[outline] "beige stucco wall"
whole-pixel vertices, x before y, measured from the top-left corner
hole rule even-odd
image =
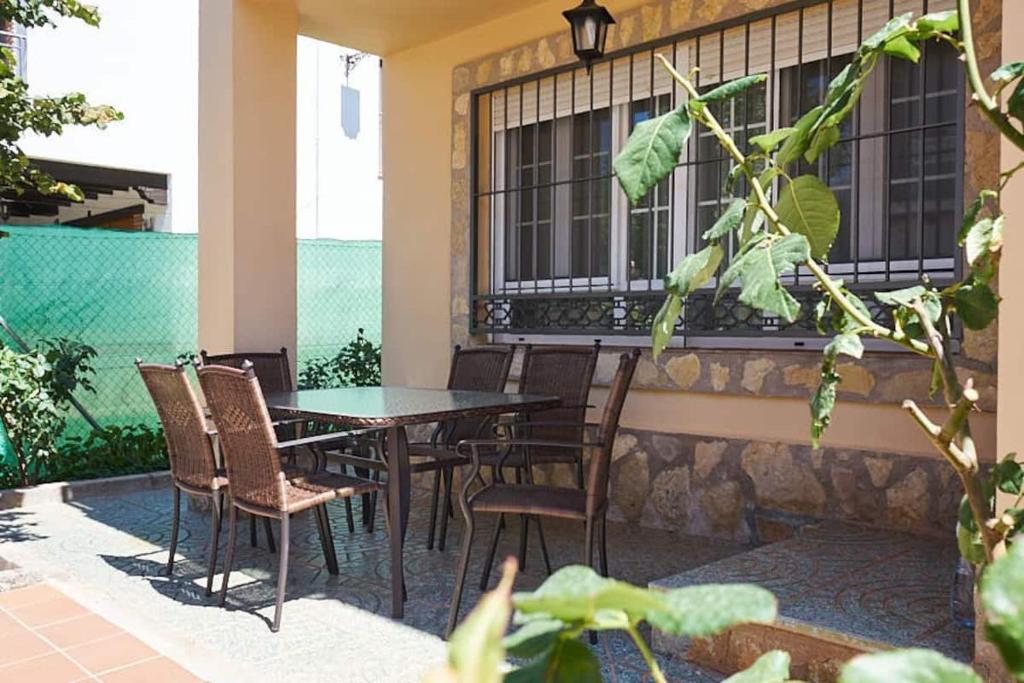
[[[385,57],[383,93],[385,201],[384,222],[384,373],[386,382],[440,387],[446,379],[451,346],[467,339],[465,279],[457,258],[463,249],[461,229],[465,217],[453,214],[452,205],[466,205],[465,189],[451,179],[452,169],[465,164],[464,122],[467,100],[453,91],[453,72],[461,65],[470,67],[454,74],[463,93],[462,74],[483,72],[472,67],[486,62],[499,63],[501,56],[538,39],[564,33],[563,2],[545,3],[434,43]],[[711,394],[706,376],[688,390],[680,389],[665,370],[669,355],[657,368],[648,362],[643,375],[649,379],[637,382],[623,421],[630,428],[799,444],[808,442],[807,395],[798,378],[778,396],[769,391],[747,392],[734,372],[735,390]],[[903,396],[884,389],[886,360],[878,359],[870,393],[847,395],[824,442],[834,448],[858,448],[933,457],[933,450],[898,406]],[[994,386],[986,413],[975,416],[975,427],[983,453],[995,452]],[[968,355],[976,354],[983,375],[995,345],[985,338],[968,340]],[[771,354],[780,374],[787,363],[814,363],[806,352]],[[724,6],[725,13],[740,14],[774,4],[769,0],[749,0]],[[642,19],[654,15],[646,9],[658,6],[659,15],[675,18],[676,3],[654,2],[637,15]],[[620,18],[640,2],[608,2],[609,9]],[[713,19],[707,7],[685,14],[690,22]],[[454,241],[457,273],[444,267],[453,261]],[[907,377],[926,376],[922,366]],[[707,371],[710,354],[699,354]],[[671,31],[666,19],[660,31]]]

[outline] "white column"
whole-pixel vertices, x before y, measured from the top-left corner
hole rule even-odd
[[[298,17],[292,0],[201,0],[199,15],[199,345],[213,353],[239,351],[272,351],[287,346],[293,360],[296,342],[296,240],[295,236],[296,130],[296,45]]]

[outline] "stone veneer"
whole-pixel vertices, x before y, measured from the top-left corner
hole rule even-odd
[[[938,459],[834,449],[812,451],[810,447],[700,438],[686,435],[626,431],[620,436],[613,473],[614,515],[644,523],[740,539],[756,539],[773,528],[770,515],[828,517],[930,533],[948,532],[959,495],[955,478]],[[451,329],[453,343],[472,344],[484,341],[470,335],[471,91],[576,61],[567,30],[461,64],[453,70],[452,135]],[[768,397],[806,397],[816,384],[820,354],[808,351],[669,349],[656,365],[646,353],[638,368],[634,387]],[[768,8],[794,4],[785,0],[656,0],[618,14],[608,37],[608,52],[692,31]],[[868,353],[862,362],[840,363],[840,400],[896,404],[908,397],[927,404],[930,367],[924,359],[892,353]],[[999,138],[973,108],[968,110],[965,125],[965,201],[998,182]],[[966,331],[961,350],[963,370],[976,378],[985,411],[995,411],[996,326],[979,333]],[[975,4],[977,47],[983,73],[989,73],[1000,61],[1002,9],[1000,0],[979,0]],[[606,383],[614,366],[614,353],[603,353],[594,383]],[[570,473],[555,471],[552,478],[571,480]]]

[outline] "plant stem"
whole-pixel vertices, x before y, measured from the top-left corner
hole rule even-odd
[[[630,623],[626,630],[633,640],[640,652],[651,673],[652,679],[657,683],[667,683],[667,682],[653,654],[634,624]]]
[[[988,92],[981,75],[974,44],[972,23],[969,0],[957,0],[957,9],[960,27],[962,50],[969,82],[974,93],[974,98],[980,106],[983,113],[1000,131],[1007,138],[1019,149],[1024,150],[1024,134],[1013,125],[1007,116],[1001,109],[996,99]]]
[[[804,263],[821,285],[837,304],[871,336],[886,339],[912,350],[922,355],[931,355],[930,348],[922,342],[899,335],[894,331],[879,324],[872,319],[851,303],[836,281],[830,277],[815,259],[811,258]],[[713,115],[705,109],[697,116],[712,132],[726,151],[743,169],[755,193],[759,207],[773,226],[784,236],[792,233],[781,221],[754,172],[746,166],[746,158]],[[684,89],[691,98],[698,99],[700,95],[689,80],[678,72],[664,56],[659,54],[659,58],[673,77]]]

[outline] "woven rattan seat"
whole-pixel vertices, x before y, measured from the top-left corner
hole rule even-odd
[[[535,515],[584,520],[586,517],[586,494],[584,490],[557,486],[496,484],[487,487],[471,500],[470,507],[475,512],[488,512]]]

